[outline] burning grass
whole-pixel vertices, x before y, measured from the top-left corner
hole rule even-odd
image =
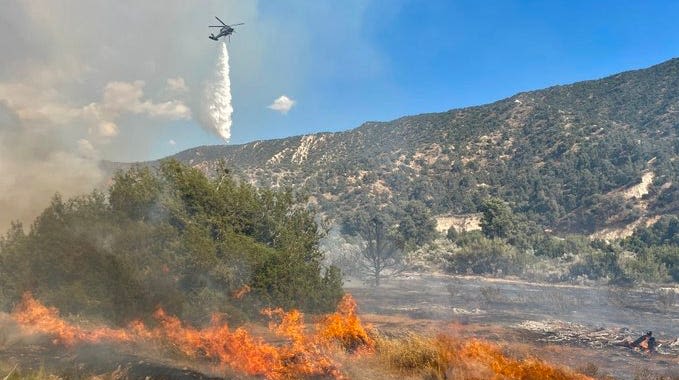
[[[215,314],[209,326],[200,328],[185,325],[181,320],[159,309],[153,314],[157,326],[150,327],[139,321],[132,322],[126,329],[115,329],[100,327],[88,329],[70,323],[60,317],[57,309],[48,307],[35,300],[30,294],[25,294],[22,301],[12,313],[12,318],[28,332],[51,336],[53,344],[69,347],[82,343],[116,342],[133,344],[144,342],[155,342],[179,352],[190,358],[207,360],[218,366],[225,366],[249,375],[263,376],[269,379],[282,379],[321,376],[331,378],[343,378],[339,367],[332,358],[332,352],[338,345],[356,352],[365,346],[368,351],[373,343],[363,328],[356,314],[356,305],[351,296],[346,295],[338,306],[338,310],[320,321],[316,327],[316,333],[306,333],[303,314],[296,310],[286,312],[281,309],[267,309],[262,312],[271,319],[270,329],[286,342],[276,345],[272,344],[242,328],[233,329]]]
[[[346,350],[350,352],[361,350],[368,352],[373,350],[376,342],[368,334],[357,315],[357,306],[355,300],[350,296],[344,296],[338,305],[336,312],[327,316],[320,325],[319,334],[318,334],[322,341],[329,342],[338,342]]]
[[[426,378],[471,380],[480,379],[502,379],[583,380],[592,378],[553,366],[534,357],[514,358],[506,354],[500,346],[492,343],[475,339],[468,339],[464,340],[442,335],[435,337],[424,337],[414,334],[409,334],[400,338],[380,338],[377,342],[377,352],[381,359],[386,365],[399,371],[410,373],[415,372]]]
[[[218,316],[213,316],[211,324],[202,328],[191,327],[160,309],[154,313],[155,325],[149,326],[137,320],[124,329],[113,329],[104,327],[84,328],[60,318],[58,310],[44,306],[27,293],[11,316],[26,332],[47,335],[55,345],[70,347],[85,343],[116,342],[132,345],[150,342],[179,353],[186,357],[213,365],[216,371],[236,370],[242,374],[272,379],[329,378],[347,378],[338,358],[344,358],[343,363],[352,362],[352,358],[367,359],[386,371],[437,379],[589,379],[585,376],[572,373],[531,357],[514,358],[506,354],[499,346],[479,340],[454,338],[448,336],[428,337],[410,333],[398,338],[385,337],[363,326],[357,314],[356,302],[347,294],[338,305],[336,312],[323,317],[312,327],[305,325],[303,314],[296,310],[266,309],[261,312],[270,319],[269,329],[280,339],[274,344],[241,327],[233,329]]]
[[[132,340],[134,336],[130,333],[138,329],[143,327],[140,322],[136,322],[131,325],[129,330],[113,329],[106,327],[91,329],[83,329],[67,322],[59,316],[59,311],[55,308],[48,307],[35,300],[30,293],[25,293],[22,298],[22,302],[17,306],[12,314],[12,318],[18,323],[23,326],[29,328],[31,332],[43,334],[53,337],[53,343],[63,345],[69,347],[81,342],[92,343],[96,343],[105,340],[112,341],[127,342]]]

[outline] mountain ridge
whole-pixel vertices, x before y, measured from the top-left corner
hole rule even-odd
[[[243,144],[200,146],[169,156],[213,174],[220,159],[241,178],[258,186],[289,187],[309,194],[322,212],[336,218],[368,203],[390,204],[397,207],[407,201],[421,201],[436,215],[475,212],[484,198],[495,195],[510,203],[514,209],[545,227],[565,232],[593,232],[612,225],[679,209],[677,171],[679,115],[679,57],[644,69],[636,69],[596,79],[522,92],[487,104],[400,117],[387,122],[369,121],[347,131],[314,133],[269,140],[258,140]],[[643,205],[640,200],[606,197],[615,189],[633,185],[649,170],[655,175]]]
[[[222,144],[202,145],[186,149],[168,156],[172,157],[183,154],[189,151],[193,151],[199,149],[207,149],[215,147],[225,148],[226,147],[233,147],[235,148],[267,141],[272,142],[302,137],[310,135],[327,134],[331,134],[349,132],[361,128],[367,125],[383,123],[393,123],[405,118],[417,117],[427,115],[444,113],[454,111],[461,111],[491,105],[495,103],[511,99],[518,96],[535,92],[545,91],[557,88],[571,86],[577,84],[585,84],[636,72],[643,71],[674,62],[679,63],[679,58],[678,56],[649,67],[627,70],[598,78],[553,85],[543,88],[518,92],[512,95],[492,102],[450,109],[442,111],[425,112],[411,115],[404,115],[388,121],[371,120],[363,122],[359,126],[343,131],[323,131],[269,139],[259,139],[237,144]],[[106,160],[104,161],[117,164],[126,164],[121,162]],[[147,161],[128,162],[128,164],[149,162]],[[167,158],[167,157],[152,161],[159,161]]]

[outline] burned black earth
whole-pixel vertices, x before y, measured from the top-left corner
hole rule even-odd
[[[434,333],[450,330],[458,334],[529,347],[535,355],[551,362],[563,364],[596,377],[611,376],[616,379],[659,378],[663,376],[679,379],[679,294],[675,288],[644,287],[626,288],[602,286],[541,284],[509,279],[491,279],[473,276],[458,276],[413,274],[387,280],[378,288],[367,286],[356,280],[345,281],[345,289],[353,294],[365,319],[382,330],[397,329],[403,326],[422,330],[429,329]],[[650,353],[624,346],[651,329],[658,344],[657,353]]]

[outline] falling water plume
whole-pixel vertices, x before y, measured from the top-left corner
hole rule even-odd
[[[207,105],[207,120],[209,129],[220,136],[226,141],[230,140],[231,132],[232,118],[233,108],[231,102],[231,95],[229,71],[229,57],[226,45],[223,41],[221,44],[221,51],[217,65],[214,79],[212,83],[208,86],[206,95]]]

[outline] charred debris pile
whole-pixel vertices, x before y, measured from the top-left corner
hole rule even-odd
[[[526,321],[519,323],[517,327],[538,333],[542,336],[539,341],[554,343],[567,343],[587,346],[598,349],[605,347],[623,347],[637,350],[642,352],[657,353],[666,355],[679,356],[679,338],[671,340],[656,340],[651,330],[638,337],[627,328],[595,328],[576,323],[556,320],[548,320],[546,321]]]

